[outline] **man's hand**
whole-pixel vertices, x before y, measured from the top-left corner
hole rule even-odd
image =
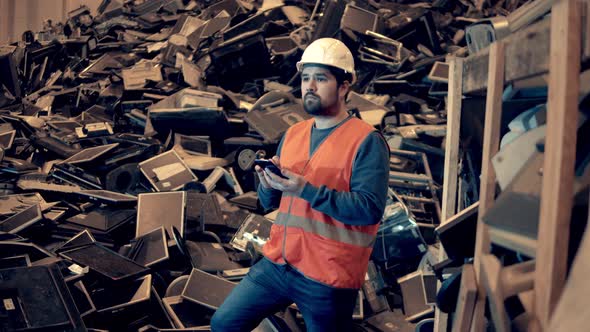
[[[264,169],[263,168],[257,165],[253,167],[256,172],[256,175],[258,175],[258,179],[260,180],[260,184],[266,189],[272,189],[271,185],[270,184],[266,179],[264,176]],[[270,160],[276,165],[280,168],[279,164],[278,163],[279,157],[275,156]]]
[[[285,169],[281,169],[280,164],[280,159],[275,155],[271,160],[281,171],[288,179],[284,179],[268,170],[265,170],[258,166],[254,167],[263,187],[268,189],[272,188],[284,192],[299,196],[303,190],[306,182],[303,176],[294,173]]]

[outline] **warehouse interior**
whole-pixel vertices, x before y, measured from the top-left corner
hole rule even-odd
[[[354,57],[353,81],[346,95],[345,111],[378,132],[390,150],[385,209],[373,235],[364,281],[358,290],[350,331],[386,332],[501,331],[586,331],[590,242],[586,226],[589,216],[590,166],[590,6],[582,0],[151,0],[0,0],[0,315],[0,331],[211,331],[211,319],[230,293],[266,255],[264,249],[283,212],[260,205],[261,181],[255,167],[260,159],[272,159],[292,126],[318,118],[305,107],[302,75],[298,65],[309,45],[325,37],[339,40]],[[294,303],[264,318],[253,331],[308,331],[303,313]]]

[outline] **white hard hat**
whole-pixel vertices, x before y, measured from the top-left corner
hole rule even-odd
[[[320,38],[308,45],[303,54],[300,61],[296,63],[296,67],[299,72],[302,71],[304,64],[318,64],[332,66],[340,69],[347,73],[352,75],[352,84],[356,79],[353,55],[346,45],[339,40],[332,38]]]

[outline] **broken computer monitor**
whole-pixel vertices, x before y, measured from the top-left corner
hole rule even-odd
[[[118,281],[136,278],[148,272],[147,268],[97,243],[88,245],[61,252],[60,255],[69,260],[77,264],[88,267],[99,275],[103,277],[108,281]]]
[[[136,231],[136,238],[144,235],[161,226],[164,226],[170,238],[172,237],[172,227],[176,227],[182,236],[184,236],[185,216],[186,192],[182,191],[180,192],[151,193],[139,194],[138,201]]]
[[[141,171],[152,185],[157,191],[173,191],[182,188],[185,184],[198,181],[198,179],[186,164],[182,160],[174,150],[171,150],[139,163],[139,167]]]
[[[148,267],[164,261],[168,259],[169,255],[166,234],[164,227],[162,226],[151,231],[136,239],[132,246],[131,250],[128,257],[141,265]]]
[[[18,75],[17,63],[15,60],[14,52],[17,50],[16,46],[8,45],[4,45],[0,47],[0,88],[3,84],[14,97],[21,97],[21,84],[19,80]]]
[[[31,262],[29,256],[30,255],[25,254],[24,255],[12,256],[10,257],[0,258],[0,270],[21,267],[29,267],[31,266]]]
[[[379,16],[378,14],[356,6],[347,3],[341,21],[340,27],[343,29],[347,29],[353,31],[364,34],[368,31],[379,32]]]
[[[57,267],[53,266],[43,266],[25,267],[0,270],[0,278],[2,282],[0,286],[0,296],[3,300],[3,304],[0,308],[0,331],[49,331],[86,331],[78,311],[68,291],[65,283]]]
[[[88,229],[85,229],[68,240],[59,247],[55,249],[55,253],[56,252],[67,250],[91,244],[96,241],[91,233]]]
[[[83,126],[79,122],[71,120],[55,120],[53,121],[47,121],[46,123],[49,127],[53,129],[70,133],[74,133],[76,128]]]
[[[245,121],[268,142],[273,143],[277,143],[289,127],[301,121],[309,119],[310,115],[305,112],[300,104],[287,103],[273,108],[268,107],[263,110],[252,110],[246,114]]]
[[[0,243],[0,257],[10,257],[26,255],[30,258],[31,262],[33,262],[50,257],[54,257],[54,254],[32,243],[22,242],[23,240],[21,237],[16,239],[3,239]]]
[[[187,328],[208,325],[212,316],[216,312],[212,309],[190,301],[183,300],[181,296],[172,296],[170,297],[166,297],[162,299],[167,312],[171,317],[175,325],[179,328]]]
[[[129,283],[113,285],[107,285],[94,289],[90,292],[90,296],[96,307],[98,313],[109,313],[116,310],[132,306],[149,300],[151,295],[151,289],[152,275],[146,275]]]
[[[63,163],[76,164],[88,162],[95,160],[105,154],[117,147],[120,144],[116,143],[100,146],[88,148],[81,151],[63,161]]]
[[[211,140],[206,136],[189,136],[177,134],[175,139],[178,139],[181,147],[192,154],[211,156],[213,156],[212,151]]]
[[[230,243],[235,249],[242,251],[246,251],[246,246],[248,242],[253,242],[258,246],[264,245],[270,236],[270,230],[273,223],[268,219],[262,216],[252,213],[245,219],[238,230],[235,234]]]
[[[475,237],[466,237],[465,234],[476,234],[477,225],[479,202],[476,202],[459,213],[448,219],[434,230],[436,232],[443,246],[448,257],[452,259],[461,260],[472,257],[474,256],[475,242]]]
[[[428,77],[431,81],[436,82],[448,83],[449,69],[449,64],[444,62],[436,61],[432,67],[432,68],[428,76]]]
[[[218,309],[226,298],[236,285],[236,284],[225,279],[194,268],[191,273],[188,281],[181,295],[183,299],[195,302],[213,309]]]
[[[83,169],[75,166],[68,163],[62,163],[58,164],[54,164],[49,174],[53,177],[61,180],[67,183],[80,186],[84,188],[91,189],[102,189],[102,186],[100,178],[87,172]]]
[[[1,222],[0,223],[0,231],[7,232],[13,234],[17,233],[22,230],[43,219],[42,211],[39,204],[35,204],[24,210],[23,210]]]
[[[427,249],[426,244],[420,233],[419,227],[413,219],[408,216],[408,210],[404,207],[402,203],[396,202],[387,205],[377,235],[373,251],[371,257],[374,261],[382,263],[391,263],[395,261],[401,261],[414,258],[423,254]]]
[[[11,148],[14,141],[15,135],[16,137],[16,130],[11,130],[6,132],[0,133],[0,148],[7,150]]]
[[[99,203],[110,204],[118,204],[133,203],[137,202],[137,197],[132,195],[124,194],[107,190],[80,190],[77,194],[90,200],[95,201]]]
[[[186,247],[191,259],[192,266],[206,272],[210,272],[212,273],[224,270],[231,270],[241,268],[243,267],[235,262],[231,261],[227,253],[220,243],[186,241]]]
[[[212,64],[207,73],[207,81],[216,82],[220,86],[225,89],[233,91],[240,91],[248,80],[255,79],[263,79],[274,75],[269,53],[261,30],[254,30],[235,37],[223,42],[209,52]]]
[[[89,228],[89,229],[107,233],[131,221],[135,215],[135,209],[123,209],[104,206],[93,209],[92,211],[80,213],[67,219],[67,222]]]
[[[16,194],[10,195],[0,196],[0,216],[9,216],[28,208],[33,205],[38,204],[44,204],[45,202],[42,196],[38,193],[24,193],[22,194]]]
[[[193,191],[187,191],[187,221],[193,224],[197,224],[197,228],[192,230],[198,232],[205,230],[206,226],[227,226],[218,201],[215,194],[198,193]]]
[[[176,108],[157,108],[156,104],[149,110],[149,118],[155,130],[159,132],[167,132],[172,129],[176,132],[189,135],[197,135],[220,136],[225,137],[225,133],[229,130],[229,123],[225,112],[222,107],[191,106]]]
[[[430,304],[426,303],[423,275],[423,271],[416,271],[400,278],[396,280],[399,284],[403,295],[404,310],[407,321],[414,321],[432,313],[434,310],[434,306]],[[433,279],[429,277],[430,283]],[[428,285],[430,291],[430,284],[429,286]]]
[[[80,313],[81,317],[83,317],[97,310],[82,280],[79,280],[75,282],[68,282],[67,284],[71,295],[77,308]]]
[[[258,206],[258,197],[257,192],[252,191],[231,198],[228,200],[232,203],[242,208],[247,209],[253,211],[257,210]]]

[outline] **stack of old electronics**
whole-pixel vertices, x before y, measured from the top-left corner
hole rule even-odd
[[[340,38],[355,54],[358,79],[349,96],[349,111],[382,131],[391,147],[390,198],[378,235],[371,264],[355,314],[356,322],[371,330],[391,330],[392,322],[403,321],[400,306],[413,321],[426,316],[432,297],[429,291],[422,304],[410,303],[408,289],[419,279],[422,290],[429,289],[431,279],[424,258],[432,250],[433,229],[440,221],[439,202],[444,153],[441,147],[445,129],[445,97],[449,71],[444,59],[447,54],[464,55],[468,50],[464,29],[484,14],[490,16],[516,9],[517,0],[477,10],[468,1],[410,5],[391,2],[299,1],[187,1],[175,0],[117,1],[103,0],[97,9],[83,6],[67,14],[67,22],[46,21],[39,32],[26,31],[19,42],[0,46],[0,273],[4,281],[0,286],[4,305],[0,308],[0,330],[58,329],[63,331],[92,330],[150,330],[206,327],[214,310],[260,255],[261,247],[269,236],[273,215],[264,216],[256,198],[257,178],[252,172],[254,159],[272,157],[289,125],[311,118],[303,109],[295,64],[310,41],[324,37]],[[296,331],[302,324],[293,308],[262,322],[259,331]],[[420,278],[402,277],[422,266]],[[471,45],[481,45],[474,31]]]

